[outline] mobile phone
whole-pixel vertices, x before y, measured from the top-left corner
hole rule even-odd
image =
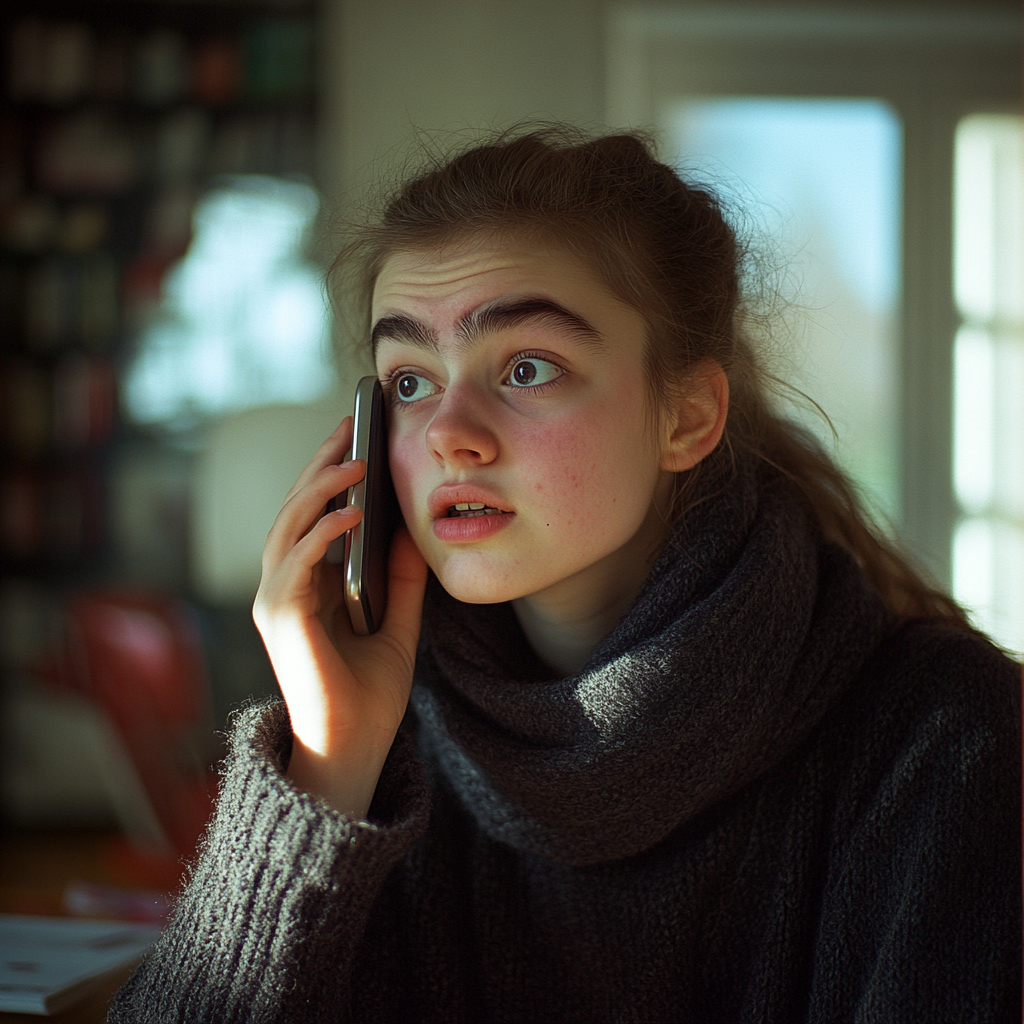
[[[376,376],[365,376],[359,382],[355,395],[352,448],[348,458],[365,460],[366,472],[363,479],[334,500],[327,510],[348,505],[363,509],[363,517],[357,525],[332,544],[327,555],[327,561],[342,562],[346,606],[355,633],[365,635],[376,632],[382,624],[387,601],[388,561],[392,536],[402,519],[389,468],[386,404],[381,384]]]

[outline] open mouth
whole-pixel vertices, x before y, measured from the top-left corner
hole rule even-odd
[[[504,515],[509,513],[491,506],[488,506],[482,503],[459,503],[448,507],[447,514],[447,518],[466,518],[487,515]]]

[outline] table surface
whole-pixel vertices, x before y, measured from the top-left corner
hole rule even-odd
[[[0,913],[62,914],[62,896],[68,883],[75,880],[127,888],[148,888],[166,891],[173,887],[173,878],[181,872],[176,866],[149,863],[131,855],[130,849],[117,832],[103,829],[75,829],[9,831],[0,836]],[[131,967],[125,967],[100,979],[84,999],[63,1013],[50,1016],[0,1012],[0,1024],[54,1022],[58,1024],[100,1024],[104,1021],[110,1000],[131,974]]]

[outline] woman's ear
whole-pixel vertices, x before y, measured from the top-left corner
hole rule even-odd
[[[698,362],[686,391],[677,403],[669,423],[671,432],[663,448],[660,469],[678,473],[690,469],[714,450],[720,439],[725,426],[729,401],[729,385],[725,372],[717,362],[709,359]]]

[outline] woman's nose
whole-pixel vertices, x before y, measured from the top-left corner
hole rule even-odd
[[[483,397],[476,394],[470,386],[455,386],[447,389],[426,432],[426,443],[431,454],[441,465],[482,465],[492,462],[498,455],[497,436],[493,428],[493,416],[489,415]]]

